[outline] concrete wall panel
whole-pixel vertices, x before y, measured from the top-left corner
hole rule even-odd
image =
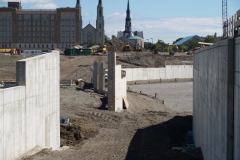
[[[193,97],[194,97],[193,104],[193,125],[194,139],[196,146],[201,147],[205,159],[232,159],[233,154],[233,138],[232,140],[233,132],[233,127],[232,129],[233,121],[233,80],[231,76],[233,72],[233,66],[231,62],[233,61],[233,55],[232,44],[233,40],[226,40],[209,47],[204,48],[195,52],[194,57],[194,70],[193,75],[194,79],[193,90],[194,88]]]
[[[235,77],[234,94],[234,160],[236,160],[240,159],[240,151],[239,153],[240,147],[240,111],[240,62],[240,38],[237,38],[235,41]]]
[[[147,80],[149,80],[165,79],[184,78],[193,78],[193,66],[191,65],[166,65],[166,68],[124,68],[125,71],[126,69],[126,73],[127,81]]]
[[[15,159],[37,146],[46,146],[50,147],[54,150],[58,149],[60,144],[60,128],[59,113],[60,105],[59,101],[60,97],[59,93],[59,52],[53,52],[44,55],[38,56],[23,60],[17,61],[17,84],[21,86],[0,90],[0,155],[0,159]]]

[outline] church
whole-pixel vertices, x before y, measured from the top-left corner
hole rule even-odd
[[[81,43],[83,46],[87,46],[89,43],[93,43],[101,45],[104,45],[105,43],[104,22],[103,7],[102,0],[99,0],[97,8],[97,15],[96,24],[96,28],[93,27],[90,23],[82,29],[81,39]],[[81,8],[79,0],[77,0],[76,9],[77,7]]]
[[[117,36],[118,39],[122,40],[126,39],[134,44],[137,43],[141,46],[144,47],[144,40],[143,31],[132,31],[131,17],[130,13],[130,9],[129,0],[128,1],[126,13],[125,26],[125,30],[123,31],[118,31]]]

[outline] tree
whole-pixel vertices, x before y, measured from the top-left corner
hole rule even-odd
[[[117,37],[114,35],[112,35],[112,39],[115,39]]]
[[[106,42],[110,41],[110,39],[106,34],[104,38],[105,38],[105,43],[108,43]]]
[[[208,35],[208,37],[207,35],[204,41],[204,42],[209,43],[216,43],[217,41],[215,37],[211,35]]]
[[[173,40],[173,44],[183,39],[184,38],[179,38],[174,41]]]

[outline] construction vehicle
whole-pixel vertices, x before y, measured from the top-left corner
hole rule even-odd
[[[142,49],[139,44],[137,44],[135,45],[133,50],[136,51],[142,51]]]
[[[12,55],[18,54],[19,56],[21,53],[21,49],[19,48],[0,48],[0,53],[10,53]]]
[[[127,51],[131,51],[131,47],[130,47],[129,43],[125,43],[125,44],[122,50],[123,52]]]
[[[106,45],[104,45],[98,48],[93,49],[93,54],[104,53],[104,54],[108,53],[108,51]]]
[[[168,47],[168,51],[170,56],[174,56],[177,51],[178,51],[178,47],[174,45],[169,45]],[[170,46],[175,46],[175,47],[171,52],[170,49],[169,50]]]

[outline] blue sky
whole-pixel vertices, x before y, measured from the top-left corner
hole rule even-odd
[[[130,5],[133,30],[144,31],[144,40],[152,38],[155,43],[159,38],[167,43],[171,43],[178,38],[193,35],[205,36],[210,34],[212,35],[216,32],[218,36],[222,35],[222,0],[130,0]],[[110,37],[117,34],[117,31],[124,30],[125,20],[125,16],[127,5],[127,0],[102,0],[104,8],[105,24],[105,33]],[[21,0],[24,9],[53,9],[57,7],[75,7],[76,3],[76,0]],[[96,13],[96,8],[99,0],[80,0],[82,8],[83,26],[84,28],[89,22],[95,27]],[[240,0],[228,0],[228,15],[229,17],[236,13],[236,11],[240,9]],[[7,1],[17,1],[15,0],[0,0],[0,6],[7,6]]]

